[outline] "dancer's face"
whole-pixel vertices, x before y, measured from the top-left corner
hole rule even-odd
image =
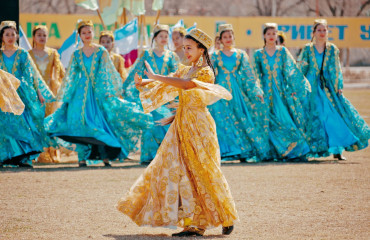
[[[272,28],[268,29],[264,35],[264,39],[266,40],[266,44],[276,44],[277,36],[277,30],[275,28]]]
[[[99,43],[106,48],[109,53],[112,49],[114,45],[113,39],[111,37],[107,36],[104,36],[100,38],[100,42]]]
[[[316,27],[316,29],[314,33],[313,33],[316,40],[322,40],[326,41],[327,39],[328,33],[327,29],[324,25],[320,24]]]
[[[190,63],[196,63],[200,57],[201,56],[204,54],[204,49],[200,48],[198,48],[198,45],[194,40],[185,38],[183,42],[184,44],[184,52],[186,57]]]
[[[48,34],[46,30],[44,29],[38,29],[35,33],[33,37],[33,40],[36,45],[39,45],[44,46],[46,43],[48,39]]]
[[[93,40],[94,35],[93,28],[90,26],[85,26],[81,28],[80,33],[81,40],[82,40],[84,44],[88,44],[92,42]]]
[[[178,49],[183,47],[183,40],[185,38],[181,36],[179,32],[173,32],[172,35],[172,40],[174,44],[175,49]]]
[[[226,31],[222,32],[221,38],[220,41],[225,47],[229,47],[233,46],[234,42],[234,37],[233,32],[229,30],[230,31]]]
[[[2,42],[3,40],[4,45],[8,46],[12,46],[15,45],[16,41],[18,36],[16,30],[15,30],[12,28],[7,28],[6,30],[5,28],[2,38]]]
[[[221,49],[221,42],[219,37],[216,37],[215,42],[215,49],[217,50]]]
[[[162,31],[156,36],[155,40],[157,45],[160,46],[166,46],[168,42],[168,32],[166,31]]]

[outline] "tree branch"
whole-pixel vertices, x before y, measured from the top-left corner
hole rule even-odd
[[[370,4],[370,0],[368,0],[362,4],[358,12],[357,12],[356,16],[360,16],[362,12],[366,7],[366,6]]]

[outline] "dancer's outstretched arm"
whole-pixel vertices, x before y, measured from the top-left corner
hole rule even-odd
[[[148,62],[145,62],[145,63],[147,70],[145,70],[145,74],[150,78],[148,80],[155,80],[160,81],[164,83],[168,84],[181,89],[188,89],[196,87],[196,84],[191,81],[191,79],[186,79],[173,77],[169,77],[160,75],[154,73],[151,67]],[[150,82],[146,80],[148,79],[144,79],[140,85],[144,85],[148,83]]]

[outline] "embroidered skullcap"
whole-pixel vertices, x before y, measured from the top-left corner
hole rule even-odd
[[[278,29],[278,27],[277,23],[265,23],[264,25],[264,29],[269,28],[273,28]]]
[[[327,20],[325,19],[318,19],[314,20],[314,28],[319,25],[321,24],[322,25],[326,27],[327,27]]]
[[[113,40],[114,42],[114,35],[112,31],[101,31],[100,34],[99,38],[104,37],[104,36],[111,37]]]
[[[212,46],[213,43],[213,39],[208,35],[206,33],[199,29],[195,28],[196,29],[192,29],[188,34],[189,35],[201,43],[208,49]]]
[[[81,29],[80,28],[85,26],[89,26],[93,27],[93,22],[90,20],[82,20],[78,22],[78,24],[77,29]]]
[[[169,32],[169,26],[167,25],[162,24],[158,24],[154,27],[153,31],[153,35],[154,35],[158,32],[161,31],[165,31]]]
[[[5,27],[12,27],[16,29],[17,28],[16,23],[15,21],[11,21],[7,20],[8,21],[2,21],[0,25],[0,31]]]

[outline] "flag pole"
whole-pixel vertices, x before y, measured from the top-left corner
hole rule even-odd
[[[158,10],[157,13],[154,25],[157,25],[159,20],[161,10]]]
[[[126,8],[123,8],[123,11],[121,17],[121,24],[126,25],[127,24],[126,13]]]
[[[148,33],[146,24],[145,15],[143,15],[143,23],[144,33],[145,45],[148,49],[149,45],[148,47],[149,44]]]
[[[143,35],[143,15],[140,15],[138,16],[139,20],[139,26],[141,26],[140,29],[140,35],[139,42],[140,44],[139,47],[140,45],[139,50],[139,54],[140,56],[143,50],[143,40],[144,42]]]
[[[104,23],[104,22],[101,16],[100,11],[99,9],[96,10],[102,24],[105,31],[107,29],[105,24]]]

